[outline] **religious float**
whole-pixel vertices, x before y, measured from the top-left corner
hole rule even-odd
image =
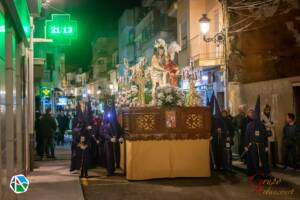
[[[122,144],[121,151],[121,167],[124,171],[128,180],[141,180],[157,178],[186,177],[210,177],[210,172],[209,142],[211,123],[211,113],[210,108],[201,106],[201,96],[196,93],[195,86],[195,82],[196,78],[192,68],[185,68],[181,71],[174,61],[175,54],[180,51],[180,46],[175,42],[168,45],[164,40],[160,39],[155,42],[154,49],[154,54],[151,60],[149,67],[146,67],[146,58],[140,58],[137,64],[130,67],[126,59],[124,61],[125,69],[122,77],[119,78],[119,86],[120,90],[116,101],[119,111],[119,117],[125,132],[125,143]],[[187,93],[183,92],[178,86],[178,82],[179,76],[188,80],[190,87]]]

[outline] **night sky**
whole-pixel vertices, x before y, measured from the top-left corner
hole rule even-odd
[[[99,36],[113,36],[117,37],[118,24],[118,20],[124,10],[128,8],[132,8],[136,6],[140,6],[142,0],[64,0],[65,3],[64,8],[65,12],[71,13],[72,19],[78,21],[78,39],[73,41],[71,46],[66,49],[66,65],[69,66],[81,67],[86,70],[90,63],[92,56],[91,46],[91,42]]]

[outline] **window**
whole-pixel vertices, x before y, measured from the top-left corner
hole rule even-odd
[[[181,45],[182,49],[188,48],[187,47],[187,21],[184,21],[181,25],[180,29],[181,31]]]

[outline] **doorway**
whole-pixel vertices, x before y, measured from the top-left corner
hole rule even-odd
[[[294,102],[294,109],[296,117],[298,123],[300,123],[300,86],[295,86],[294,88],[293,86]]]
[[[294,110],[296,117],[297,123],[300,124],[300,84],[299,86],[295,86],[293,87],[294,101]],[[300,161],[300,144],[298,144],[297,153],[297,161]]]

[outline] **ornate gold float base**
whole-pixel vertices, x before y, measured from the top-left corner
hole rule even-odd
[[[126,144],[122,144],[121,153],[122,157],[121,162],[121,166],[124,171],[126,171],[126,178],[129,180],[143,180],[159,178],[189,177],[209,177],[211,174],[210,168],[209,145],[209,140],[205,139],[197,139],[195,140],[170,140],[150,141],[152,140],[144,141],[126,141]]]
[[[210,138],[211,118],[211,112],[209,107],[172,107],[168,108],[148,107],[144,107],[140,108],[133,108],[123,109],[121,113],[121,119],[124,130],[126,135],[126,139],[131,141],[140,140],[163,140],[170,139],[168,140],[177,139],[206,139]]]
[[[121,167],[126,173],[127,180],[141,180],[159,178],[186,177],[210,177],[209,139],[210,137],[211,119],[210,108],[206,107],[176,107],[166,108],[148,107],[146,108],[132,108],[122,110],[121,120],[126,134],[126,141],[121,148]]]

